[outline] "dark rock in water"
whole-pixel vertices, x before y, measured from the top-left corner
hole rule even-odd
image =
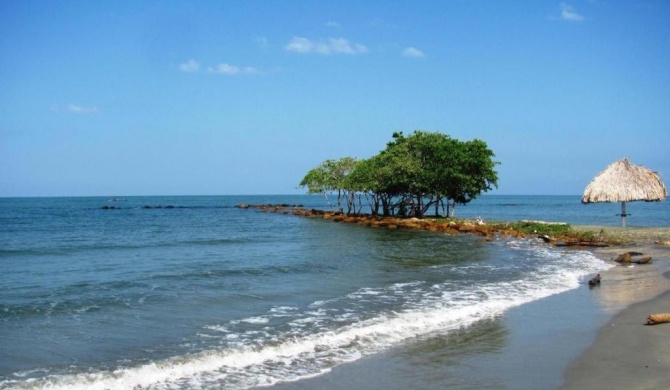
[[[589,286],[592,287],[599,286],[601,282],[601,279],[600,274],[597,274],[597,275],[588,281]]]
[[[545,243],[549,243],[551,242],[551,238],[547,235],[540,235],[539,238],[541,238]]]

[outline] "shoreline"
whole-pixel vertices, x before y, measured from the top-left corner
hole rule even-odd
[[[646,325],[646,318],[649,314],[670,312],[670,248],[652,244],[648,235],[643,244],[594,250],[594,255],[609,262],[617,254],[632,249],[653,257],[653,263],[648,265],[617,265],[601,274],[603,281],[597,292],[600,305],[612,316],[598,331],[596,338],[569,366],[564,374],[564,382],[557,390],[629,388],[642,388],[651,390],[667,388],[670,373],[670,324]]]
[[[670,377],[670,324],[645,325],[648,314],[670,312],[670,246],[657,244],[670,240],[670,228],[647,228],[623,229],[604,227],[576,227],[592,231],[597,228],[609,235],[614,229],[635,239],[627,240],[628,244],[594,248],[577,248],[573,250],[586,250],[614,267],[601,272],[602,284],[592,289],[587,286],[522,306],[504,315],[501,330],[511,325],[511,333],[522,332],[521,343],[514,341],[500,353],[512,360],[525,356],[535,363],[521,361],[502,363],[495,354],[473,355],[474,362],[468,371],[475,375],[470,380],[496,383],[496,374],[503,378],[500,383],[512,383],[511,388],[533,384],[537,388],[561,390],[626,388],[665,389]],[[300,390],[317,387],[335,390],[350,388],[390,389],[410,387],[427,389],[444,382],[454,384],[453,372],[446,368],[437,370],[445,378],[419,376],[434,372],[418,370],[418,365],[434,365],[450,362],[441,355],[449,355],[452,344],[442,344],[439,340],[426,349],[407,346],[336,368],[328,374],[297,382],[276,384],[271,388],[279,390]],[[635,251],[654,258],[650,264],[617,264],[613,259],[626,251]],[[537,329],[538,336],[532,343],[522,338],[535,331],[519,323],[540,312],[538,319],[546,322]],[[407,369],[408,365],[416,369],[416,374],[396,373]],[[417,363],[397,351],[409,350]],[[523,367],[534,367],[532,374]],[[488,367],[489,371],[481,371],[481,366]],[[594,313],[586,313],[589,307]]]
[[[464,220],[441,223],[429,219],[358,216],[349,216],[339,213],[271,206],[261,208],[267,211],[362,225],[374,228],[396,229],[401,228],[431,231],[449,235],[464,233],[483,236],[482,242],[490,240],[491,236],[508,236],[531,239],[541,239],[549,246],[588,251],[614,267],[601,272],[601,284],[591,289],[562,294],[543,303],[555,306],[557,317],[551,320],[552,313],[544,312],[542,331],[551,342],[536,340],[537,346],[542,345],[545,351],[553,349],[555,355],[560,349],[567,359],[562,362],[543,353],[532,361],[547,361],[538,365],[535,380],[537,387],[560,390],[628,388],[665,389],[670,377],[670,323],[646,326],[647,315],[670,312],[670,227],[641,228],[582,225],[571,226],[572,234],[552,236],[535,231],[529,234],[510,228],[511,223],[486,225]],[[401,370],[407,366],[407,359],[399,359],[393,352],[365,359],[361,362],[336,368],[329,374],[298,382],[276,384],[273,389],[304,389],[316,384],[324,388],[335,389],[357,387],[371,388],[390,380],[379,388],[403,388],[397,380],[406,379],[385,371],[396,362]],[[639,252],[654,259],[648,264],[617,263],[613,260],[618,256],[629,251]],[[590,302],[592,313],[575,313],[574,308],[590,304],[575,301],[576,294]],[[539,307],[536,303],[504,315],[513,323],[518,312],[532,312],[531,306]],[[423,354],[422,364],[433,364],[431,354]],[[511,371],[523,370],[523,364],[506,367]],[[499,362],[489,362],[488,368],[499,368]],[[508,358],[530,353],[520,350]],[[518,379],[508,379],[509,383],[523,384]],[[501,378],[510,374],[504,370],[498,372]],[[490,373],[480,372],[481,377],[488,377]],[[442,381],[428,381],[434,386]],[[422,387],[415,380],[413,387]],[[592,321],[600,316],[600,321]]]
[[[670,339],[670,323],[651,326],[644,325],[648,314],[670,311],[670,279],[664,276],[670,273],[670,248],[645,245],[585,250],[614,266],[601,272],[601,286],[590,288],[584,279],[581,287],[513,308],[503,315],[477,323],[467,329],[442,336],[429,336],[393,348],[388,351],[337,367],[327,373],[295,382],[278,383],[270,387],[276,390],[305,390],[315,388],[334,390],[366,388],[371,390],[453,388],[468,390],[483,388],[527,388],[560,390],[630,388],[665,389],[670,367],[666,353]],[[654,256],[654,262],[645,265],[622,266],[613,262],[612,258],[630,249]],[[625,372],[625,380],[614,373]]]

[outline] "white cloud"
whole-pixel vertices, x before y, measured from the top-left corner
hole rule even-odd
[[[406,57],[421,58],[425,57],[425,54],[421,51],[413,47],[406,47],[402,52],[402,56]]]
[[[211,73],[223,74],[227,75],[250,74],[254,74],[258,73],[258,70],[254,68],[249,66],[245,67],[241,67],[235,66],[225,63],[221,63],[215,67],[209,67],[208,70]]]
[[[357,54],[366,53],[368,50],[363,44],[351,43],[347,40],[343,38],[331,38],[326,41],[314,41],[301,37],[293,37],[289,43],[285,46],[285,50],[293,52],[307,54],[312,53],[316,53],[324,55],[337,54]]]
[[[196,72],[200,69],[200,64],[196,61],[192,59],[188,61],[179,65],[179,70],[183,72]]]
[[[96,114],[101,111],[96,107],[87,107],[74,104],[68,104],[65,108],[61,109],[62,108],[55,108],[54,111],[59,112],[66,112],[76,114]]]
[[[230,75],[240,75],[244,74],[247,75],[260,73],[257,69],[250,66],[243,67],[231,65],[226,63],[221,63],[216,66],[212,67],[212,66],[206,68],[207,72],[212,73]],[[179,65],[179,70],[185,72],[200,72],[200,63],[193,59]]]
[[[566,3],[562,3],[560,4],[561,14],[561,19],[568,21],[572,21],[576,22],[585,20],[584,19],[584,17],[580,14],[575,11],[573,7]]]

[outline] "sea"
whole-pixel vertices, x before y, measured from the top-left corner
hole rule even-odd
[[[549,319],[566,307],[551,300],[586,290],[586,279],[612,266],[587,251],[553,248],[536,239],[497,237],[488,243],[468,234],[452,236],[431,232],[381,229],[234,207],[240,204],[288,204],[324,210],[332,207],[322,195],[291,195],[283,196],[171,196],[0,198],[0,389],[243,389],[272,387],[309,388],[320,379],[319,387],[408,388],[517,388],[518,376],[502,366],[501,350],[517,357],[522,349],[533,363],[525,344],[550,346],[546,337],[524,330],[524,318],[541,313],[527,308],[552,307]],[[518,196],[486,195],[456,209],[456,217],[501,221],[540,220],[573,224],[619,226],[619,204],[581,204],[579,196]],[[669,203],[628,203],[628,226],[670,226]],[[549,388],[560,384],[562,369],[544,368],[552,374],[531,388]],[[328,377],[339,372],[348,372],[349,383],[328,383]],[[577,352],[571,352],[560,363],[563,368]],[[512,343],[510,334],[523,334],[522,340]],[[473,376],[472,366],[489,368]],[[544,320],[546,327],[562,321]],[[397,369],[385,374],[390,364]]]

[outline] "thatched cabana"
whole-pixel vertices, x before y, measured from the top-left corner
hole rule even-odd
[[[639,201],[664,201],[667,195],[666,187],[657,173],[643,167],[631,163],[626,157],[609,165],[592,180],[587,187],[582,198],[582,203],[609,202],[622,202],[622,208],[621,214],[623,227],[626,223],[626,202]]]

